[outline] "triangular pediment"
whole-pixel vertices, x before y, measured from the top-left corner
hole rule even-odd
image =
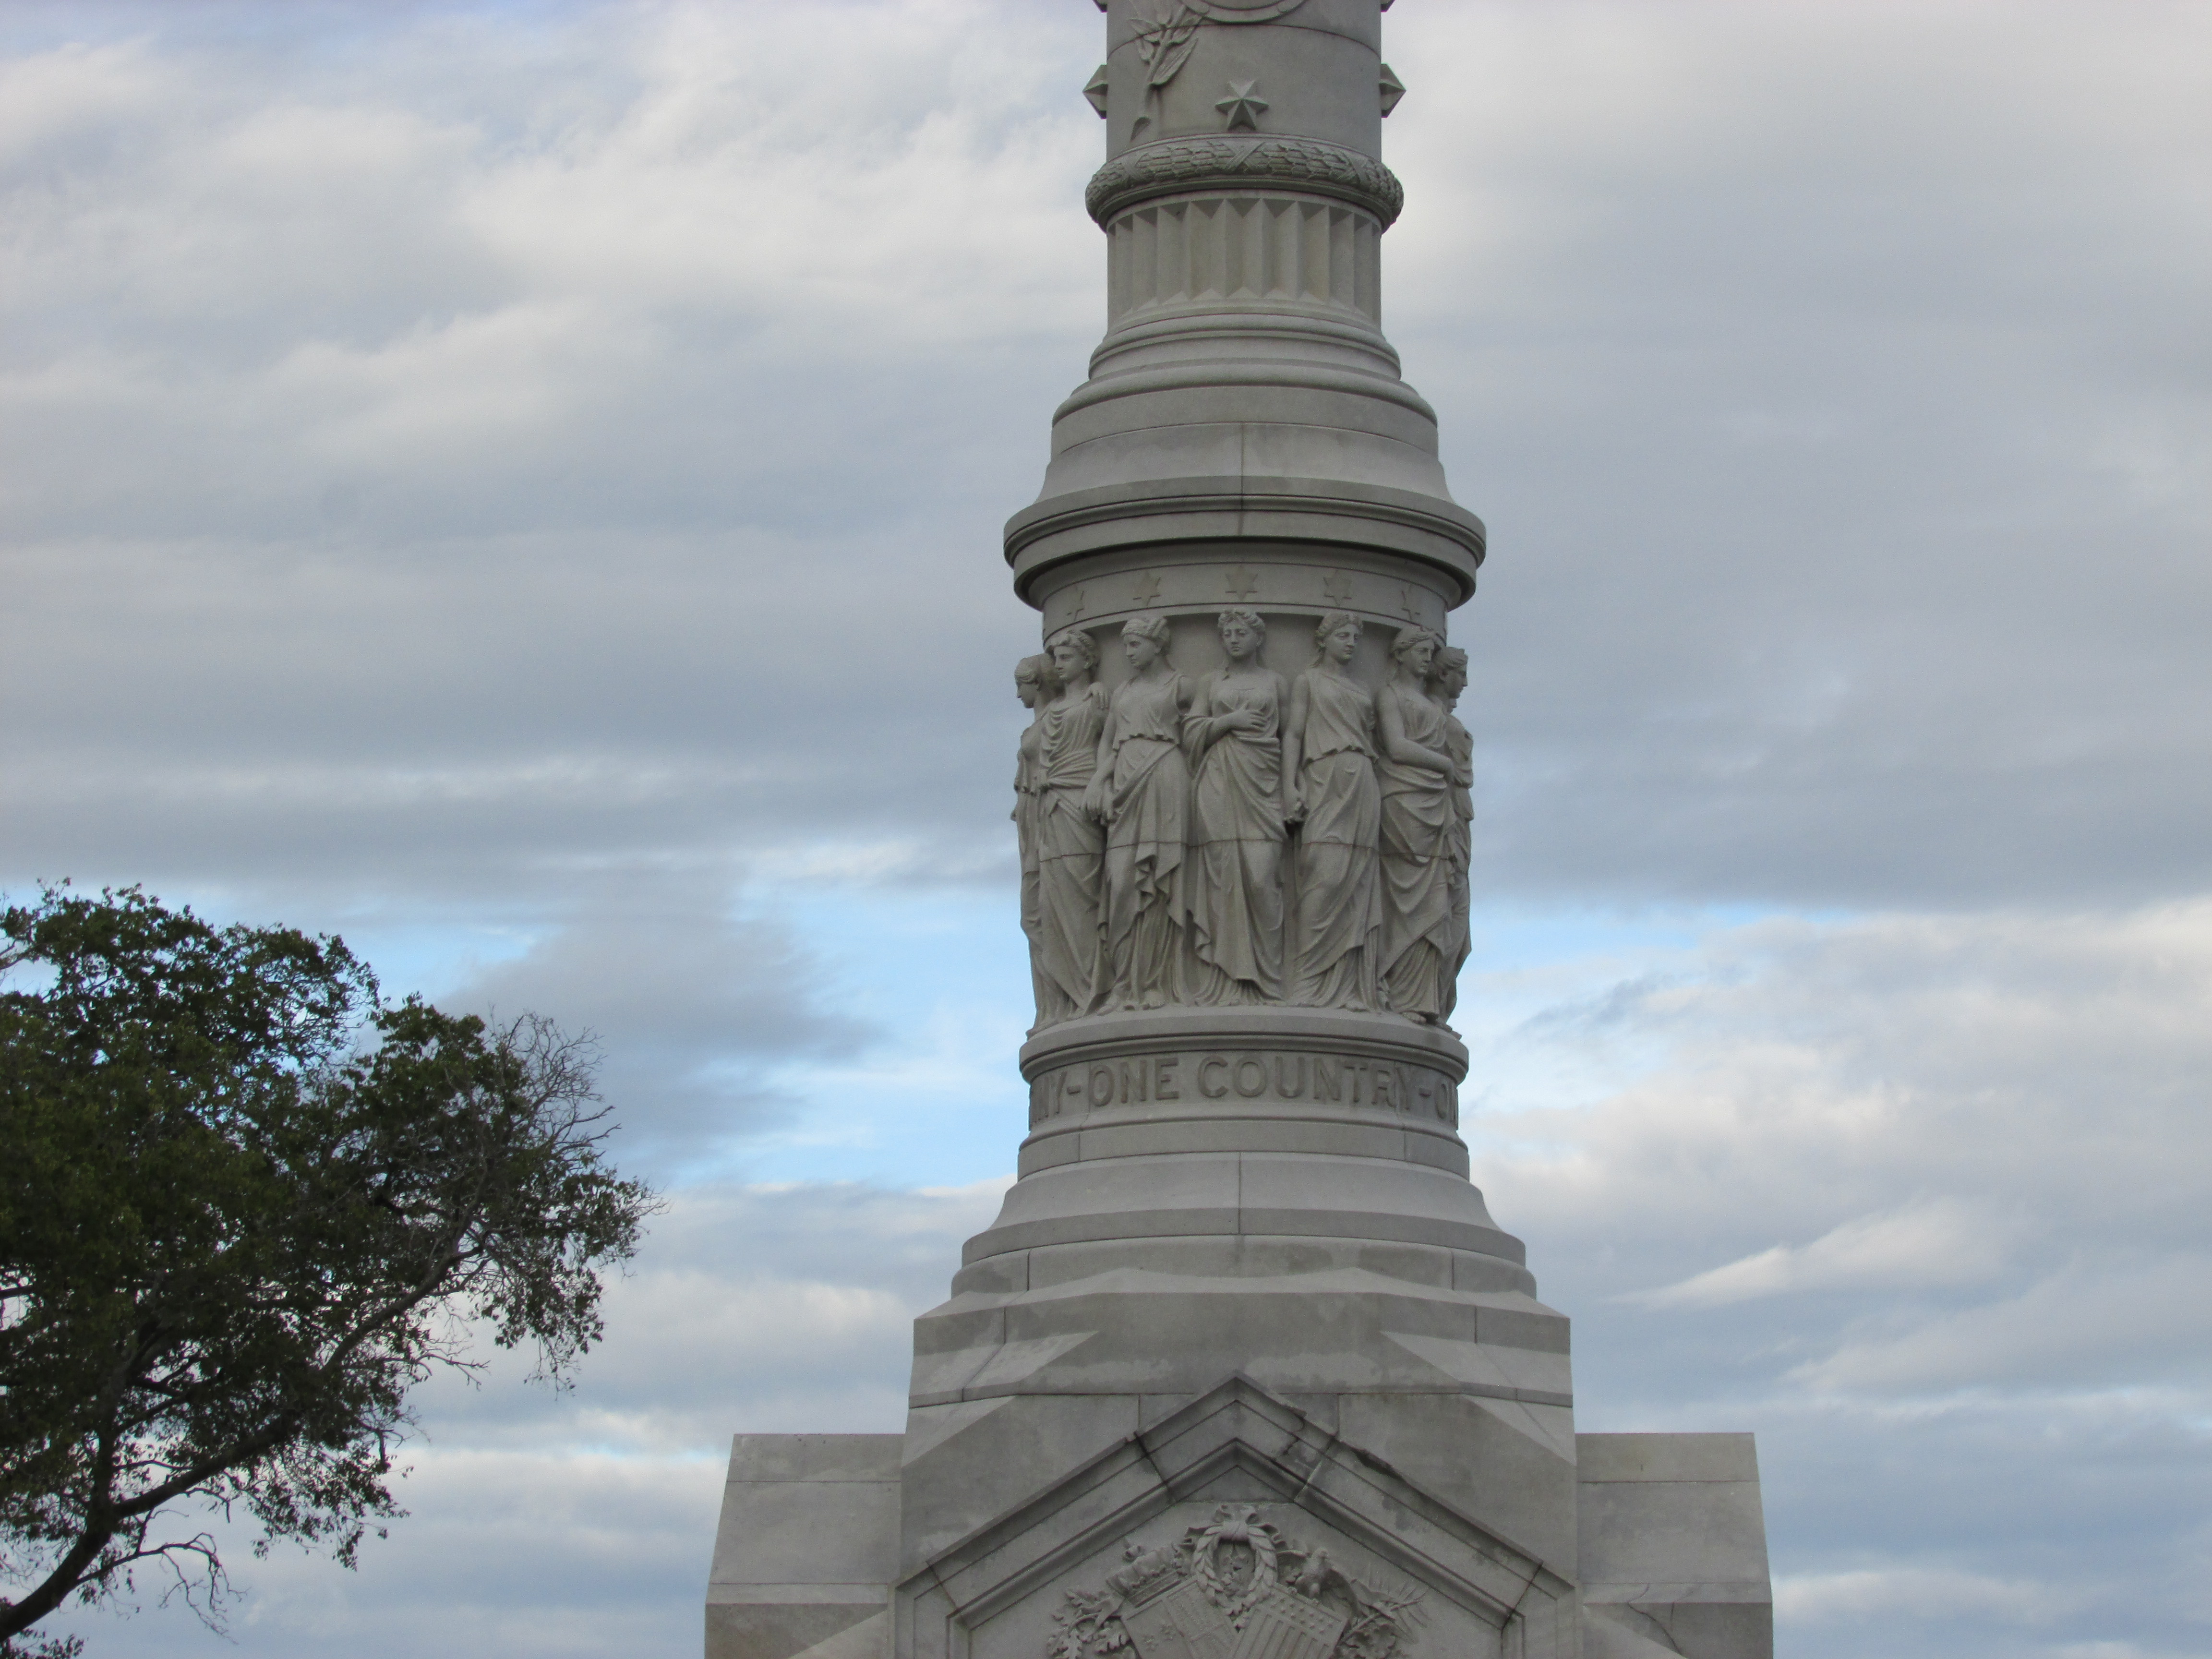
[[[1530,1658],[1571,1652],[1572,1588],[1533,1558],[1260,1385],[1239,1375],[1112,1447],[937,1555],[899,1588],[901,1618],[920,1639],[908,1650],[957,1659],[1078,1659],[1133,1647],[1139,1659],[1457,1659],[1508,1651]],[[1252,1607],[1254,1573],[1282,1591],[1263,1607]],[[1364,1617],[1378,1637],[1364,1652],[1351,1645]],[[1069,1626],[1086,1619],[1111,1631],[1098,1641]]]

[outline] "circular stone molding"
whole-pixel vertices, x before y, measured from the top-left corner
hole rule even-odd
[[[1204,188],[1290,187],[1334,196],[1374,213],[1387,229],[1403,207],[1404,188],[1395,174],[1376,159],[1340,146],[1306,138],[1262,137],[1255,139],[1189,138],[1163,141],[1134,149],[1108,162],[1091,179],[1085,191],[1085,207],[1102,227],[1128,207],[1149,197]]]
[[[1297,9],[1304,0],[1183,0],[1186,7],[1212,22],[1230,24],[1266,21],[1275,19]]]

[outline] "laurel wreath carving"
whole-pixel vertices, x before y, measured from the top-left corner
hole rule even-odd
[[[1387,229],[1402,210],[1404,193],[1401,180],[1377,160],[1346,148],[1312,139],[1285,137],[1237,138],[1177,138],[1140,146],[1111,161],[1093,177],[1085,192],[1087,210],[1102,227],[1128,207],[1152,196],[1208,187],[1287,186],[1334,196],[1375,213]]]

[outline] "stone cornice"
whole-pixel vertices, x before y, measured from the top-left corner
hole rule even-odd
[[[1086,208],[1102,228],[1126,209],[1151,197],[1212,188],[1287,188],[1331,196],[1367,210],[1387,228],[1403,209],[1403,185],[1389,168],[1370,155],[1310,138],[1265,137],[1255,138],[1206,137],[1167,140],[1141,146],[1111,160],[1094,175],[1085,191]]]

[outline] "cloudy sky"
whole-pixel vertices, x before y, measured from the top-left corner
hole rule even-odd
[[[0,1],[0,884],[139,883],[214,915],[338,930],[402,990],[596,1030],[625,1163],[672,1195],[573,1395],[529,1389],[512,1368],[428,1389],[402,1524],[360,1567],[240,1548],[228,1638],[175,1606],[77,1620],[95,1656],[691,1655],[728,1433],[899,1425],[908,1334],[1009,1180],[1024,1106],[1011,1055],[1027,1018],[1006,793],[1018,719],[1006,672],[1036,634],[1006,586],[997,529],[1038,487],[1048,423],[1103,325],[1103,243],[1079,206],[1101,129],[1077,94],[1102,47],[1084,0],[720,0],[714,3]],[[1386,244],[1386,325],[1441,420],[1455,490],[1492,529],[1483,592],[1452,623],[1474,658],[1479,938],[1462,988],[1477,1179],[1576,1328],[1582,1426],[1758,1431],[1784,1650],[1808,1659],[2169,1659],[2212,1651],[2212,5],[2112,0],[1405,0],[1387,19],[1387,55],[1411,89],[1386,135],[1410,205]]]

